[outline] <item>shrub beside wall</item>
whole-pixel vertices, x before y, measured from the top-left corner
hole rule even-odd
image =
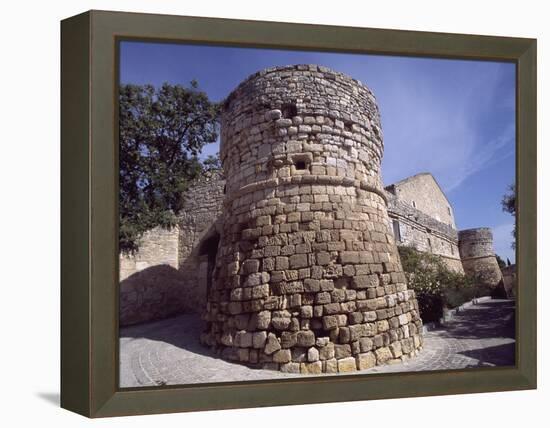
[[[411,247],[401,246],[399,252],[403,268],[408,281],[409,288],[415,290],[423,322],[439,321],[443,314],[445,308],[454,308],[476,297],[491,295],[492,291],[489,287],[477,285],[475,278],[449,270],[441,258],[435,255],[419,251]]]

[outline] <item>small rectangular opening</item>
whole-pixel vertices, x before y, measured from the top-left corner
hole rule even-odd
[[[287,103],[289,104],[284,104],[281,109],[283,118],[290,119],[296,116],[297,114],[297,108],[296,104],[292,103]]]
[[[297,162],[296,160],[295,166],[296,170],[305,170],[307,167],[306,162],[303,160],[298,160]]]
[[[312,162],[312,157],[311,153],[297,153],[292,155],[292,173],[295,173],[299,175],[308,174],[310,169],[310,166]]]

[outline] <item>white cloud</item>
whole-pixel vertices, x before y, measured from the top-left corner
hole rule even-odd
[[[484,144],[475,144],[476,151],[457,167],[457,171],[447,183],[445,187],[448,192],[458,187],[469,177],[477,172],[510,156],[514,155],[515,129],[514,123],[508,125],[500,135]]]
[[[386,148],[383,168],[384,178],[387,184],[423,171],[432,172],[447,193],[457,188],[469,177],[483,169],[514,154],[515,126],[513,117],[514,97],[510,95],[512,87],[503,92],[503,71],[499,66],[488,69],[479,64],[479,73],[469,73],[476,78],[466,81],[462,80],[453,87],[451,83],[442,89],[427,78],[418,77],[418,85],[412,86],[397,77],[386,94],[386,105],[381,104],[383,128],[386,134]],[[510,119],[509,123],[493,123],[490,118],[495,109],[504,109]],[[448,78],[445,82],[453,82],[452,78]]]

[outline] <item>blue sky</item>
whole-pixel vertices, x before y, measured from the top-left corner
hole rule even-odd
[[[383,180],[386,185],[419,172],[431,172],[442,187],[453,205],[458,229],[487,226],[493,228],[495,251],[502,257],[514,261],[515,255],[510,246],[512,239],[513,218],[501,210],[500,199],[515,179],[515,65],[511,63],[371,55],[168,44],[133,42],[122,42],[121,47],[120,81],[126,83],[161,85],[165,82],[187,85],[195,78],[203,90],[215,101],[221,100],[247,76],[261,69],[272,66],[302,63],[323,65],[352,76],[370,87],[377,99],[380,108],[385,147],[382,169]],[[211,144],[203,149],[203,156],[217,152],[217,144]]]

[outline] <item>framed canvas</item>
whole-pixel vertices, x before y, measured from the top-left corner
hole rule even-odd
[[[97,11],[91,11],[61,21],[62,178],[61,407],[89,417],[96,417],[531,389],[536,388],[536,42],[530,39]]]

